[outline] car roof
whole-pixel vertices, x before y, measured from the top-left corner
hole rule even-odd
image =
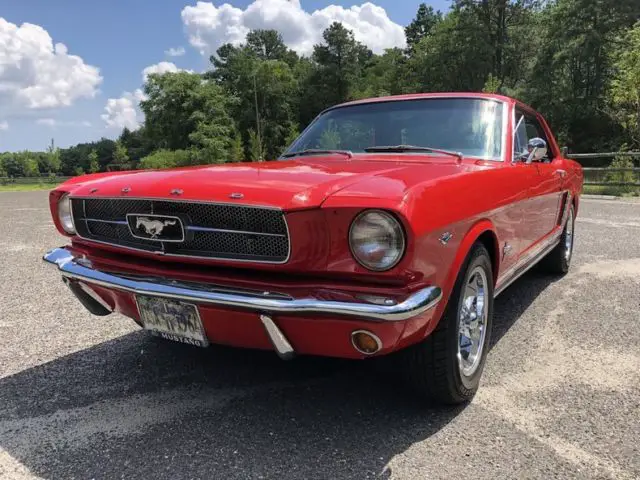
[[[497,94],[474,92],[436,92],[432,93],[423,93],[399,95],[367,98],[348,102],[336,105],[326,110],[348,106],[371,103],[388,102],[394,101],[415,100],[429,98],[475,98],[488,99],[510,103],[521,103],[513,98]]]

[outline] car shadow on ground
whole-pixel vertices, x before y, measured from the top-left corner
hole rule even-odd
[[[141,332],[135,332],[0,380],[0,447],[34,474],[47,478],[360,478],[391,476],[387,463],[415,443],[436,434],[465,408],[430,408],[417,401],[402,384],[370,363],[316,358],[300,358],[292,362],[281,362],[273,353],[215,347],[204,350],[154,339]],[[535,299],[556,278],[531,273],[495,301],[494,346]]]

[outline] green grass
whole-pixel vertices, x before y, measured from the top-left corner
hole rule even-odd
[[[50,190],[56,187],[57,183],[52,183],[50,182],[46,183],[18,183],[6,184],[4,185],[0,184],[0,192],[28,191],[45,190]]]
[[[587,194],[604,195],[608,195],[626,197],[640,196],[640,187],[632,187],[610,186],[606,186],[584,185],[583,193]]]

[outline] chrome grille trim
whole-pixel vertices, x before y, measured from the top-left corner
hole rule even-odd
[[[281,260],[282,256],[274,257],[278,260],[268,260],[268,255],[225,252],[223,256],[211,249],[212,255],[204,255],[170,252],[165,251],[165,242],[151,240],[147,240],[148,248],[143,248],[145,240],[138,242],[140,247],[93,238],[82,235],[78,230],[77,237],[93,243],[112,246],[125,250],[160,255],[171,258],[190,258],[208,260],[219,260],[242,263],[277,264],[283,264],[289,261],[291,253],[290,233],[286,216],[279,207],[239,204],[228,202],[216,202],[197,200],[156,198],[150,197],[99,197],[71,196],[71,212],[75,222],[77,218],[73,211],[74,200],[82,200],[82,211],[80,220],[85,224],[85,230],[95,236],[102,236],[93,233],[89,225],[92,222],[111,225],[115,228],[128,226],[128,222],[124,220],[110,220],[87,217],[87,201],[140,201],[151,202],[151,211],[154,211],[154,202],[163,204],[168,203],[191,204],[252,209],[257,211],[264,210],[280,212],[279,221],[281,221],[285,233],[258,232],[245,230],[222,229],[189,225],[185,225],[185,230],[195,233],[211,233],[237,235],[250,235],[269,238],[286,238],[286,256]],[[185,249],[188,252],[204,252],[209,250]],[[253,255],[255,258],[241,258]],[[144,214],[144,212],[130,212]],[[128,243],[135,243],[129,240]]]
[[[252,235],[257,235],[279,237],[285,237],[288,235],[282,234],[278,234],[259,232],[246,231],[223,229],[194,226],[187,226],[185,230],[192,231],[206,232],[227,233],[243,234]]]

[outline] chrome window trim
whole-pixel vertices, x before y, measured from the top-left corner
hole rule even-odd
[[[278,207],[243,204],[237,204],[230,202],[215,202],[199,200],[177,199],[166,199],[162,197],[132,197],[128,196],[112,197],[102,197],[76,196],[70,195],[70,200],[140,200],[170,202],[193,203],[212,205],[237,206],[247,208],[269,209],[281,212],[285,227],[288,240],[288,249],[286,258],[281,261],[275,261],[243,259],[209,256],[188,255],[167,253],[159,250],[149,250],[131,247],[115,243],[101,241],[87,238],[77,233],[74,236],[87,242],[109,246],[129,251],[139,252],[171,258],[188,258],[206,260],[214,260],[238,263],[248,263],[278,265],[286,264],[290,260],[292,247],[291,244],[291,238],[285,211]],[[85,205],[83,201],[83,207],[85,219],[85,223],[87,222]],[[71,212],[73,217],[73,202],[71,202]]]
[[[517,133],[517,129],[520,127],[520,123],[524,120],[525,117],[523,113],[520,121],[516,124],[516,112],[519,106],[514,105],[512,112],[512,122],[514,126],[512,133],[512,142],[511,163],[519,163],[516,160],[516,145],[515,138]]]

